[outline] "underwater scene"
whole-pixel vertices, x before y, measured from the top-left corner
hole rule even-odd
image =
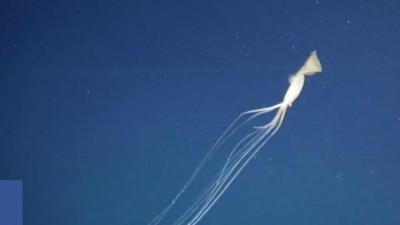
[[[1,6],[0,68],[0,225],[41,225],[46,224],[71,225],[308,225],[400,225],[400,3],[394,0],[376,1],[275,0],[269,1],[170,1],[166,0],[136,1],[99,1],[87,0],[59,1],[6,1]]]

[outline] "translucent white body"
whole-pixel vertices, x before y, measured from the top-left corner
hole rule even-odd
[[[305,76],[310,76],[322,71],[322,68],[319,60],[317,56],[316,51],[312,51],[310,55],[301,68],[293,75],[289,78],[289,81],[290,85],[286,92],[285,96],[284,97],[283,104],[285,104],[292,107],[292,103],[297,99],[301,92],[304,85]]]
[[[228,157],[216,176],[179,218],[172,224],[177,225],[187,224],[188,225],[195,225],[201,220],[214,205],[249,162],[270,139],[278,130],[281,125],[285,115],[286,109],[291,106],[300,94],[304,85],[305,76],[310,76],[322,71],[321,65],[316,53],[316,51],[312,51],[310,55],[300,69],[288,79],[290,84],[286,92],[282,102],[272,106],[247,111],[240,114],[228,127],[202,160],[199,165],[175,197],[148,225],[155,225],[160,224],[173,206],[197,176],[200,171],[207,163],[217,150],[223,148],[225,142],[241,127],[256,117],[277,109],[276,113],[272,120],[263,126],[255,127],[253,131],[243,137],[231,150]]]

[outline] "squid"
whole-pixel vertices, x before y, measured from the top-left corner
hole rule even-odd
[[[201,220],[217,202],[251,160],[255,157],[260,150],[275,134],[281,126],[288,108],[292,106],[295,100],[299,97],[304,85],[305,77],[314,75],[323,71],[316,50],[313,50],[298,71],[289,77],[289,86],[281,102],[271,106],[246,111],[242,113],[233,121],[212,146],[180,190],[161,212],[148,223],[148,225],[157,225],[163,222],[166,216],[183,194],[196,178],[200,172],[210,160],[215,153],[222,148],[229,138],[233,135],[242,127],[257,117],[269,113],[276,111],[271,121],[263,125],[255,127],[234,145],[228,155],[221,168],[216,175],[193,202],[173,223],[173,225],[194,225],[200,222]]]

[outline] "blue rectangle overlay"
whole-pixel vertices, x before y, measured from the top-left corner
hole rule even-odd
[[[0,225],[22,225],[22,181],[18,180],[0,180]]]

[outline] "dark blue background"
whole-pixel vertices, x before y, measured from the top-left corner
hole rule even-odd
[[[53,224],[82,224],[89,225],[146,224],[172,198],[225,127],[242,111],[274,104],[280,101],[287,87],[287,77],[299,67],[311,50],[317,49],[324,69],[323,74],[308,78],[302,95],[289,111],[279,132],[265,147],[200,224],[255,225],[259,224],[390,225],[400,224],[400,137],[400,3],[396,1],[327,1],[323,0],[295,1],[80,1],[31,1],[13,0],[0,3],[0,179],[22,179],[24,183],[24,223],[30,225]]]

